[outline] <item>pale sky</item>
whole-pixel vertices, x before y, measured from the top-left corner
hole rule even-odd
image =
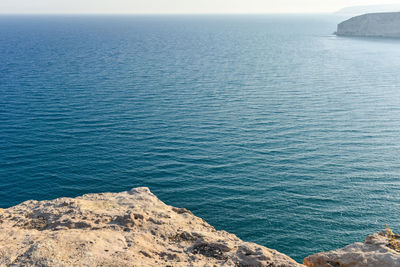
[[[395,1],[369,0],[0,0],[0,13],[87,13],[91,14],[102,13],[130,13],[134,14],[177,13],[279,13],[310,13],[333,12],[346,6],[363,5],[390,4],[400,4],[400,0]]]

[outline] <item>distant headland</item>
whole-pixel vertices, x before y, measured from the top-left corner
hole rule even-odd
[[[400,12],[391,12],[389,13],[371,13],[353,17],[339,24],[338,25],[336,35],[341,36],[350,36],[373,37],[391,37],[396,38],[400,37]]]

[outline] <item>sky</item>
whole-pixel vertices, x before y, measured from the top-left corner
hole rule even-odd
[[[400,4],[400,0],[387,2],[380,0],[0,0],[0,13],[57,13],[90,14],[107,13],[116,14],[120,13],[137,14],[175,14],[186,13],[190,14],[197,13],[292,13],[317,13],[334,12],[344,7],[359,5],[392,4]]]

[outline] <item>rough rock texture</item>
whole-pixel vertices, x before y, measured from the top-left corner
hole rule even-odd
[[[43,266],[271,266],[301,266],[289,257],[274,250],[252,243],[244,242],[235,236],[224,231],[217,231],[203,220],[195,216],[189,210],[169,206],[163,203],[146,188],[136,188],[128,192],[114,193],[90,194],[75,198],[61,198],[50,201],[27,201],[19,205],[0,211],[0,266],[24,266],[28,265]]]
[[[374,234],[367,237],[364,243],[355,243],[334,251],[319,253],[309,256],[305,258],[303,264],[312,267],[395,267],[400,266],[400,253],[393,248],[393,242],[387,230]],[[396,235],[393,237],[397,240],[400,236]]]
[[[393,12],[391,13],[372,13],[354,17],[339,24],[337,30],[336,34],[346,36],[355,36],[378,37],[400,37],[400,12]]]

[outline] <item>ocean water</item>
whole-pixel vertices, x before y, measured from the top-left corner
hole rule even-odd
[[[188,208],[217,228],[237,234],[240,238],[274,248],[300,261],[309,254],[341,247],[382,229],[387,222],[394,230],[400,230],[400,39],[343,38],[332,35],[340,18],[324,15],[266,16],[0,16],[0,207],[8,207],[29,199],[41,200],[104,191],[118,192],[139,186],[147,186],[161,199],[171,205]]]

